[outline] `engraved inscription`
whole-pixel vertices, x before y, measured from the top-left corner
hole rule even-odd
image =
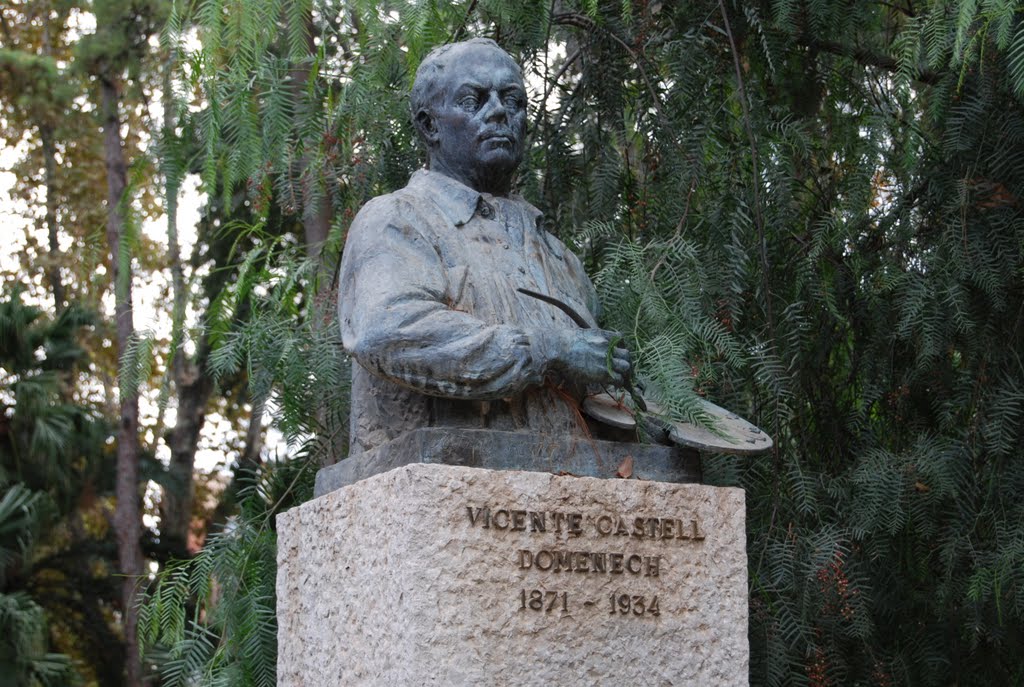
[[[630,524],[624,517],[614,518],[606,514],[596,518],[595,525],[598,534],[602,536],[629,536],[641,539],[675,539],[700,541],[706,538],[700,527],[699,520],[695,518],[687,520],[675,518],[659,518],[655,517],[641,518],[634,518]]]
[[[522,549],[518,553],[518,565],[521,570],[535,569],[546,572],[567,572],[609,574],[613,575],[628,573],[636,576],[659,577],[662,556],[644,556],[633,554],[564,550],[540,550],[534,551]]]
[[[592,519],[586,518],[580,513],[569,513],[558,511],[536,511],[468,505],[466,510],[470,526],[501,531],[566,534],[572,537],[584,536],[587,530],[600,537],[626,537],[638,539],[699,541],[706,539],[699,518],[629,517],[618,515],[604,514]]]
[[[523,589],[520,593],[520,610],[542,611],[549,613],[555,610],[559,610],[563,612],[568,612],[568,593],[564,591],[560,592],[556,591],[546,591],[537,589],[527,590]]]
[[[521,531],[527,531],[533,533],[544,533],[550,531],[557,533],[567,532],[571,536],[581,536],[583,532],[582,524],[583,518],[581,513],[548,512],[511,509],[467,506],[466,508],[471,525],[487,529]]]
[[[514,559],[519,571],[587,577],[619,575],[624,579],[639,580],[662,577],[670,556],[615,550],[640,541],[658,542],[662,546],[700,544],[707,538],[697,514],[666,517],[636,516],[631,514],[605,513],[593,516],[577,512],[543,511],[485,505],[465,505],[465,512],[470,527],[500,532],[517,532],[532,535],[553,534],[562,538],[592,538],[598,545],[592,548],[518,548]],[[661,614],[658,596],[642,589],[620,589],[606,595],[607,618],[658,618]],[[519,611],[543,614],[566,614],[570,612],[569,594],[566,590],[519,589]],[[574,602],[584,608],[600,607],[602,594],[589,597],[585,592]],[[602,541],[614,550],[600,550]]]
[[[649,599],[643,595],[631,595],[627,593],[616,593],[611,594],[609,598],[611,615],[627,615],[642,616],[646,614],[656,616],[660,616],[660,609],[657,595]]]

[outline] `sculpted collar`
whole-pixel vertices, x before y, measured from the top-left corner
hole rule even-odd
[[[495,198],[489,194],[483,194],[444,174],[426,169],[420,169],[413,174],[408,184],[408,188],[416,190],[432,200],[455,226],[463,226],[479,211],[482,216],[487,217],[487,212],[493,212],[492,204]],[[538,227],[542,213],[516,194],[511,194],[509,200],[523,204],[528,210]]]

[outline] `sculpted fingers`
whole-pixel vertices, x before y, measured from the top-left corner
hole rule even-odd
[[[600,335],[602,346],[604,350],[604,378],[599,381],[609,382],[617,386],[623,386],[629,378],[632,367],[632,357],[630,352],[624,345],[624,338],[620,333],[601,330],[596,330]]]
[[[628,350],[624,349],[615,349],[612,360],[611,369],[613,376],[610,380],[615,386],[625,386],[631,376],[632,368],[631,356]]]
[[[623,377],[624,379],[629,377],[632,369],[632,358],[628,349],[622,348],[613,349],[612,366],[613,371]]]
[[[543,357],[551,366],[571,378],[588,383],[623,385],[628,381],[632,367],[631,353],[622,345],[623,337],[615,332],[596,329],[580,329],[576,330],[558,330],[538,332],[533,335]]]

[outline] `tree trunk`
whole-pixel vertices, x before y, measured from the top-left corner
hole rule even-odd
[[[56,173],[56,150],[54,138],[54,125],[49,122],[42,122],[39,126],[44,162],[44,182],[46,190],[45,220],[48,236],[47,278],[50,283],[55,303],[55,313],[59,315],[65,306],[64,288],[60,270],[60,253],[56,218],[57,212]],[[52,55],[52,42],[50,32],[50,2],[43,2],[40,11],[43,17],[42,26],[42,54],[48,57]]]
[[[122,397],[118,430],[114,525],[116,533],[120,571],[123,576],[122,599],[122,622],[125,646],[125,686],[141,687],[141,667],[137,637],[137,621],[136,594],[143,570],[141,543],[141,519],[139,489],[138,393]],[[113,76],[100,79],[108,194],[108,213],[107,236],[110,253],[110,268],[115,290],[115,309],[118,359],[122,358],[134,332],[133,321],[130,263],[124,266],[128,271],[122,274],[120,256],[126,225],[122,201],[127,183],[126,168],[120,130],[118,84]]]
[[[316,328],[335,327],[335,309],[336,293],[332,287],[337,265],[337,255],[328,254],[323,250],[330,233],[333,208],[330,185],[315,175],[323,173],[312,166],[314,155],[307,151],[300,160],[300,178],[302,182],[302,212],[303,238],[308,257],[317,264],[316,285],[310,315]],[[329,437],[329,448],[317,456],[320,466],[334,465],[347,450],[347,439],[344,432],[335,427],[330,417],[330,409],[322,402],[315,412],[321,428]],[[318,78],[318,74],[312,69],[312,62],[306,61],[291,70],[292,87],[299,98],[305,98],[304,93],[309,89],[311,80]],[[318,50],[314,41],[315,29],[311,10],[302,19],[309,55],[314,56]],[[296,112],[297,119],[308,115],[300,106]],[[316,143],[306,140],[306,146],[313,147]]]
[[[189,361],[180,350],[175,360],[174,373],[178,399],[176,423],[168,438],[168,443],[171,453],[169,469],[170,477],[170,487],[163,490],[161,509],[161,534],[167,541],[173,555],[178,558],[187,558],[190,554],[187,547],[191,524],[192,508],[194,497],[194,483],[193,476],[195,456],[201,431],[205,420],[205,409],[213,386],[209,376],[203,373],[202,366],[205,356],[198,356],[198,362]]]
[[[178,399],[175,425],[167,439],[171,453],[169,468],[170,486],[164,489],[161,502],[161,535],[176,558],[186,558],[190,555],[188,545],[194,496],[194,462],[200,434],[205,420],[205,409],[213,387],[210,378],[203,373],[209,347],[204,339],[200,344],[195,359],[191,360],[182,348],[173,352],[173,377]],[[177,167],[178,155],[167,155],[172,161],[164,179],[168,234],[169,257],[173,292],[173,342],[180,343],[184,324],[186,297],[176,220],[178,194],[183,170]],[[169,60],[164,72],[163,87],[164,128],[163,139],[167,146],[174,144],[174,122],[171,74],[174,60]]]
[[[63,310],[65,303],[65,294],[60,270],[61,254],[59,246],[57,222],[56,165],[56,153],[53,130],[48,126],[40,126],[40,132],[44,161],[44,180],[46,191],[45,220],[48,236],[47,278],[50,283],[54,298],[55,310],[58,314]]]
[[[314,155],[308,151],[300,160],[300,179],[302,179],[302,221],[307,255],[319,264],[318,276],[320,283],[317,291],[318,296],[328,290],[333,275],[330,271],[333,258],[328,255],[326,261],[322,250],[330,232],[333,211],[331,195],[331,190],[323,180],[314,176],[318,172],[310,166]],[[291,76],[293,89],[298,97],[303,98],[311,79],[316,79],[317,75],[309,63],[303,63],[292,70]],[[314,27],[311,13],[308,13],[304,21],[307,46],[311,56],[316,54],[316,46],[313,40],[314,34]],[[297,113],[298,118],[309,115],[301,109]],[[316,142],[306,141],[307,146],[315,146]]]
[[[253,403],[246,435],[245,449],[239,461],[239,465],[254,469],[262,463],[263,434],[262,423],[264,408],[262,404]]]

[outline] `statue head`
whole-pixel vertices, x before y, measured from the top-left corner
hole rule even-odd
[[[521,70],[514,60],[492,40],[476,38],[462,42],[440,46],[429,53],[417,71],[411,94],[411,106],[414,125],[427,148],[429,168],[447,175],[479,191],[507,196],[516,169],[522,160],[526,127],[526,96]]]

